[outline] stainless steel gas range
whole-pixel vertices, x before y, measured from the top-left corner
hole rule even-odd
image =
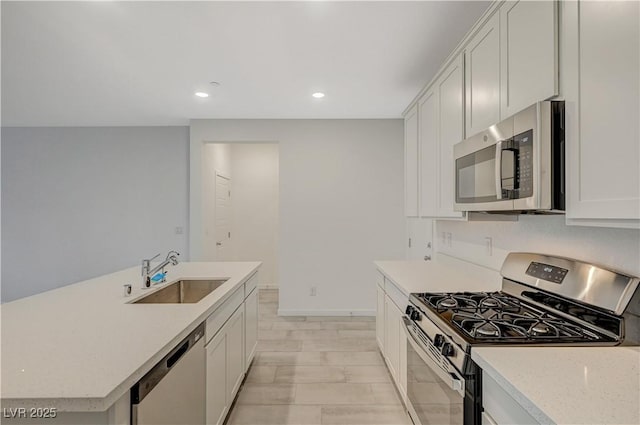
[[[470,358],[474,347],[486,345],[536,345],[601,346],[625,344],[636,345],[640,344],[640,300],[639,279],[575,260],[530,253],[510,253],[502,266],[502,291],[492,292],[417,293],[410,296],[404,320],[407,337],[407,395],[409,412],[414,424],[455,424],[476,425],[481,423],[482,403],[482,371]]]

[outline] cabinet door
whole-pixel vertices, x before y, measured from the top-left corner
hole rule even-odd
[[[459,55],[444,72],[442,76],[437,83],[439,106],[438,120],[439,124],[438,139],[438,176],[437,217],[444,217],[461,218],[464,214],[453,210],[455,198],[455,175],[453,151],[453,146],[464,139],[464,98],[463,94],[464,84],[463,56]]]
[[[254,357],[257,345],[258,325],[258,290],[256,287],[245,300],[244,304],[245,310],[245,351],[246,355],[245,370],[248,369]]]
[[[399,361],[400,349],[398,319],[400,317],[399,310],[388,296],[385,296],[385,357],[391,374],[396,382],[398,381]]]
[[[420,157],[419,168],[420,183],[419,210],[419,215],[423,217],[432,217],[436,216],[436,210],[435,205],[437,193],[437,163],[438,119],[438,110],[437,93],[434,89],[424,95],[418,102],[419,132],[419,153]]]
[[[376,285],[377,295],[376,325],[376,338],[380,349],[382,353],[384,353],[385,337],[385,294],[382,288]]]
[[[220,425],[224,422],[228,409],[226,372],[227,368],[227,336],[223,328],[208,344],[206,347],[206,423],[210,425]]]
[[[407,342],[404,323],[402,319],[402,314],[400,314],[398,322],[399,326],[399,359],[398,382],[399,390],[404,401],[406,402],[407,392]]]
[[[404,121],[405,151],[405,215],[409,217],[414,217],[418,215],[418,123],[417,108],[415,105],[407,114]]]
[[[536,102],[548,99],[558,94],[558,44],[557,1],[508,1],[501,6],[500,13],[501,55],[501,117],[505,118],[514,114]]]
[[[500,49],[499,26],[499,13],[495,13],[484,25],[469,43],[465,50],[466,111],[465,117],[466,127],[466,138],[473,135],[500,121]]]
[[[583,1],[579,2],[563,2],[563,83],[566,101],[567,185],[567,222],[571,224],[637,228],[640,224],[640,168],[637,161],[640,156],[640,128],[638,124],[640,113],[640,27],[640,2]]]
[[[525,425],[529,424],[536,425],[539,423],[517,402],[512,397],[508,392],[504,389],[489,375],[485,371],[482,374],[482,402],[483,406],[482,425],[520,424]]]
[[[227,337],[227,385],[228,403],[232,402],[242,382],[244,375],[244,310],[241,306],[231,317],[225,326]]]

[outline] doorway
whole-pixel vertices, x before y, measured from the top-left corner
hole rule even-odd
[[[205,143],[202,152],[202,213],[203,261],[261,261],[260,278],[261,287],[278,288],[279,169],[279,148],[277,143],[237,143]]]
[[[232,209],[231,204],[231,181],[230,177],[224,175],[219,171],[215,171],[214,212],[214,231],[216,247],[216,255],[215,257],[217,261],[231,261],[231,213]]]

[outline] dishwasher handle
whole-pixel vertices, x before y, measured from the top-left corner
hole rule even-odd
[[[135,384],[131,389],[131,405],[139,404],[168,373],[178,362],[195,344],[199,340],[204,336],[205,324],[202,323],[173,349]]]
[[[188,339],[182,346],[181,346],[167,359],[166,364],[166,368],[169,369],[189,350],[190,342]]]

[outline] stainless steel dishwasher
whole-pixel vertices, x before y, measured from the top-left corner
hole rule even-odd
[[[184,339],[141,379],[131,388],[131,425],[173,425],[178,424],[201,425],[205,424],[205,366],[204,333],[205,327],[203,323]]]

